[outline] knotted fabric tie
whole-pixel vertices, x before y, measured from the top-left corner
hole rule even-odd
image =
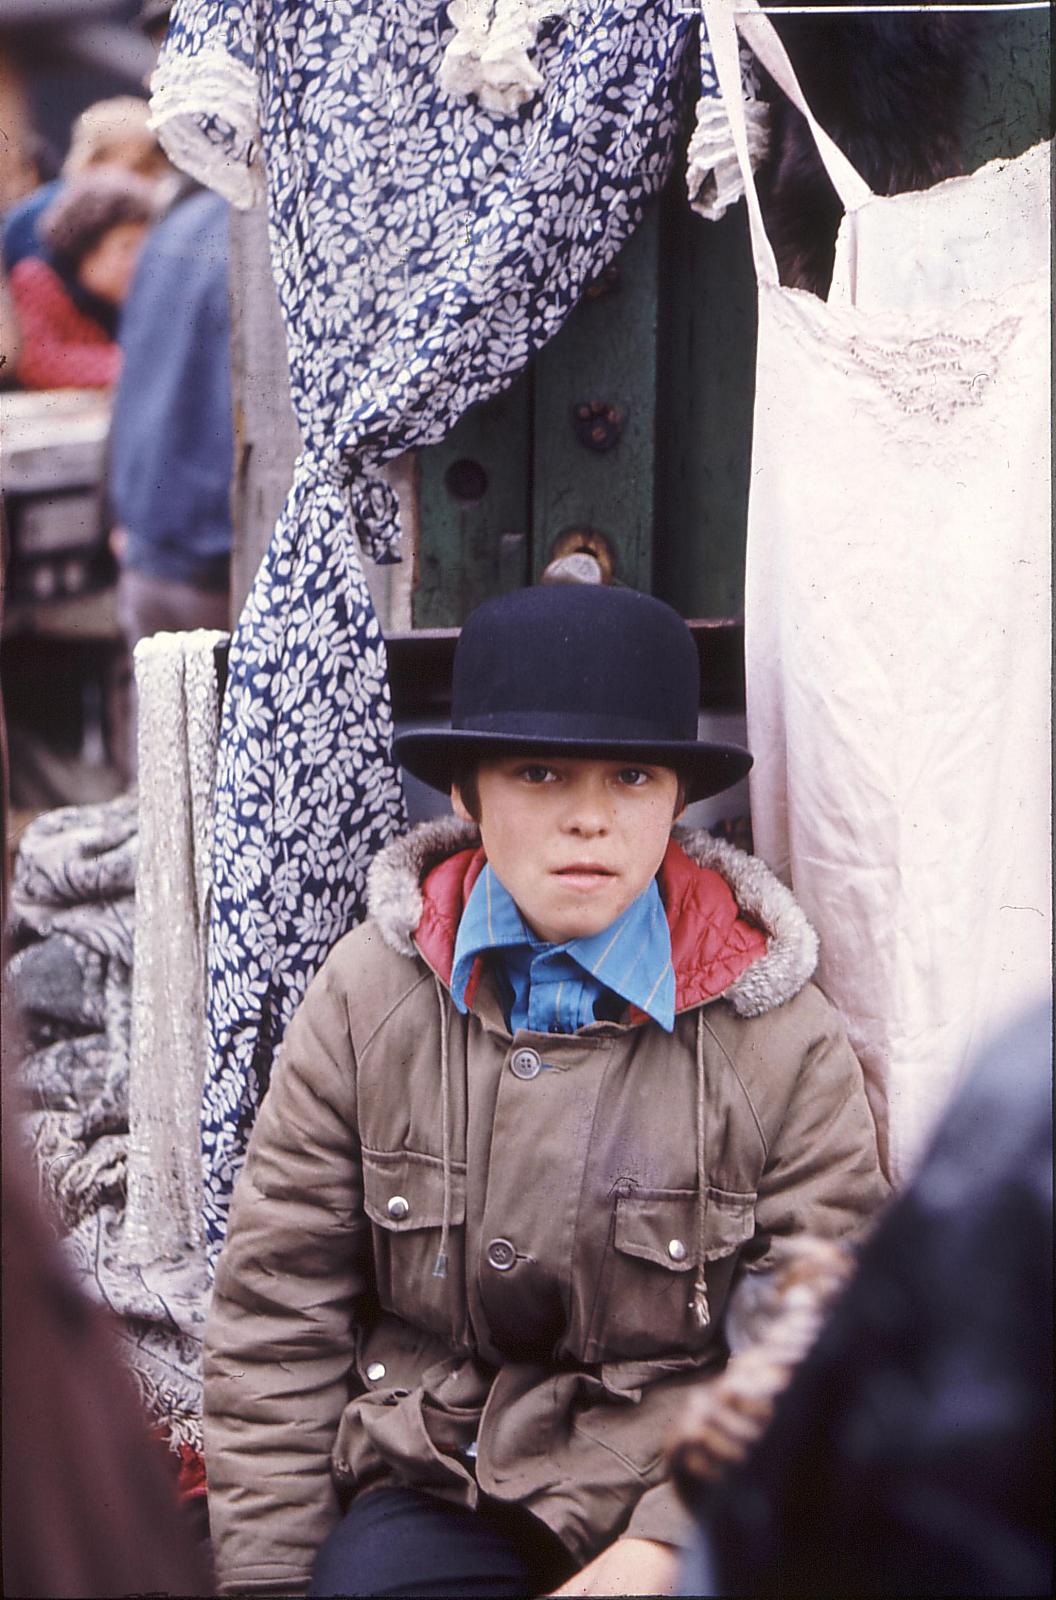
[[[400,529],[398,500],[394,490],[377,468],[332,448],[320,449],[307,448],[301,457],[299,467],[318,480],[337,489],[345,496],[349,518],[363,553],[378,565],[397,564],[401,559],[399,551]]]

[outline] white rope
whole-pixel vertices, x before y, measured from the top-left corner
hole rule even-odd
[[[1007,12],[1045,10],[1050,8],[1052,0],[990,0],[986,3],[973,3],[969,0],[920,0],[920,3],[823,5],[793,5],[746,7],[735,5],[734,9],[741,15],[750,9],[759,11],[768,16],[809,15],[823,16],[842,15],[878,15],[886,13]],[[699,9],[696,7],[685,7],[686,11]]]
[[[881,15],[887,13],[1002,13],[1049,10],[1053,0],[989,0],[985,3],[975,3],[971,0],[918,0],[919,3],[822,5],[790,5],[747,7],[735,4],[734,9],[738,14],[759,13],[773,17],[796,16]],[[679,14],[688,15],[697,13],[700,9],[699,1],[677,7]]]

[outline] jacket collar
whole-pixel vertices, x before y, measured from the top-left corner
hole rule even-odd
[[[450,988],[457,1010],[467,1011],[472,984],[478,981],[483,958],[495,957],[513,1032],[520,1026],[539,1032],[570,1033],[595,1021],[595,1005],[607,991],[627,1006],[637,1006],[669,1033],[674,1027],[675,983],[669,926],[660,892],[654,878],[607,928],[559,943],[542,941],[530,930],[512,896],[486,862],[467,900],[455,936]],[[429,902],[428,880],[423,893]]]
[[[722,994],[740,1016],[759,1016],[792,999],[811,977],[817,962],[818,938],[793,896],[762,861],[710,836],[706,831],[676,828],[661,870],[661,886],[672,934],[672,956],[676,973],[676,1010],[682,1010]],[[475,827],[450,817],[423,823],[379,851],[368,872],[368,911],[384,940],[395,952],[412,957],[420,953],[446,983],[449,979],[455,934],[465,901],[485,862]]]

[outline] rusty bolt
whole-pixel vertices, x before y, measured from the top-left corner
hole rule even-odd
[[[572,409],[573,428],[581,444],[598,453],[604,453],[615,447],[623,431],[625,416],[621,408],[607,401],[583,401],[575,404]]]

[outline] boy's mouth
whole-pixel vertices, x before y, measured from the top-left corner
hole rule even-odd
[[[571,886],[584,887],[591,887],[616,876],[613,870],[596,863],[584,862],[571,864],[554,870],[552,874]]]

